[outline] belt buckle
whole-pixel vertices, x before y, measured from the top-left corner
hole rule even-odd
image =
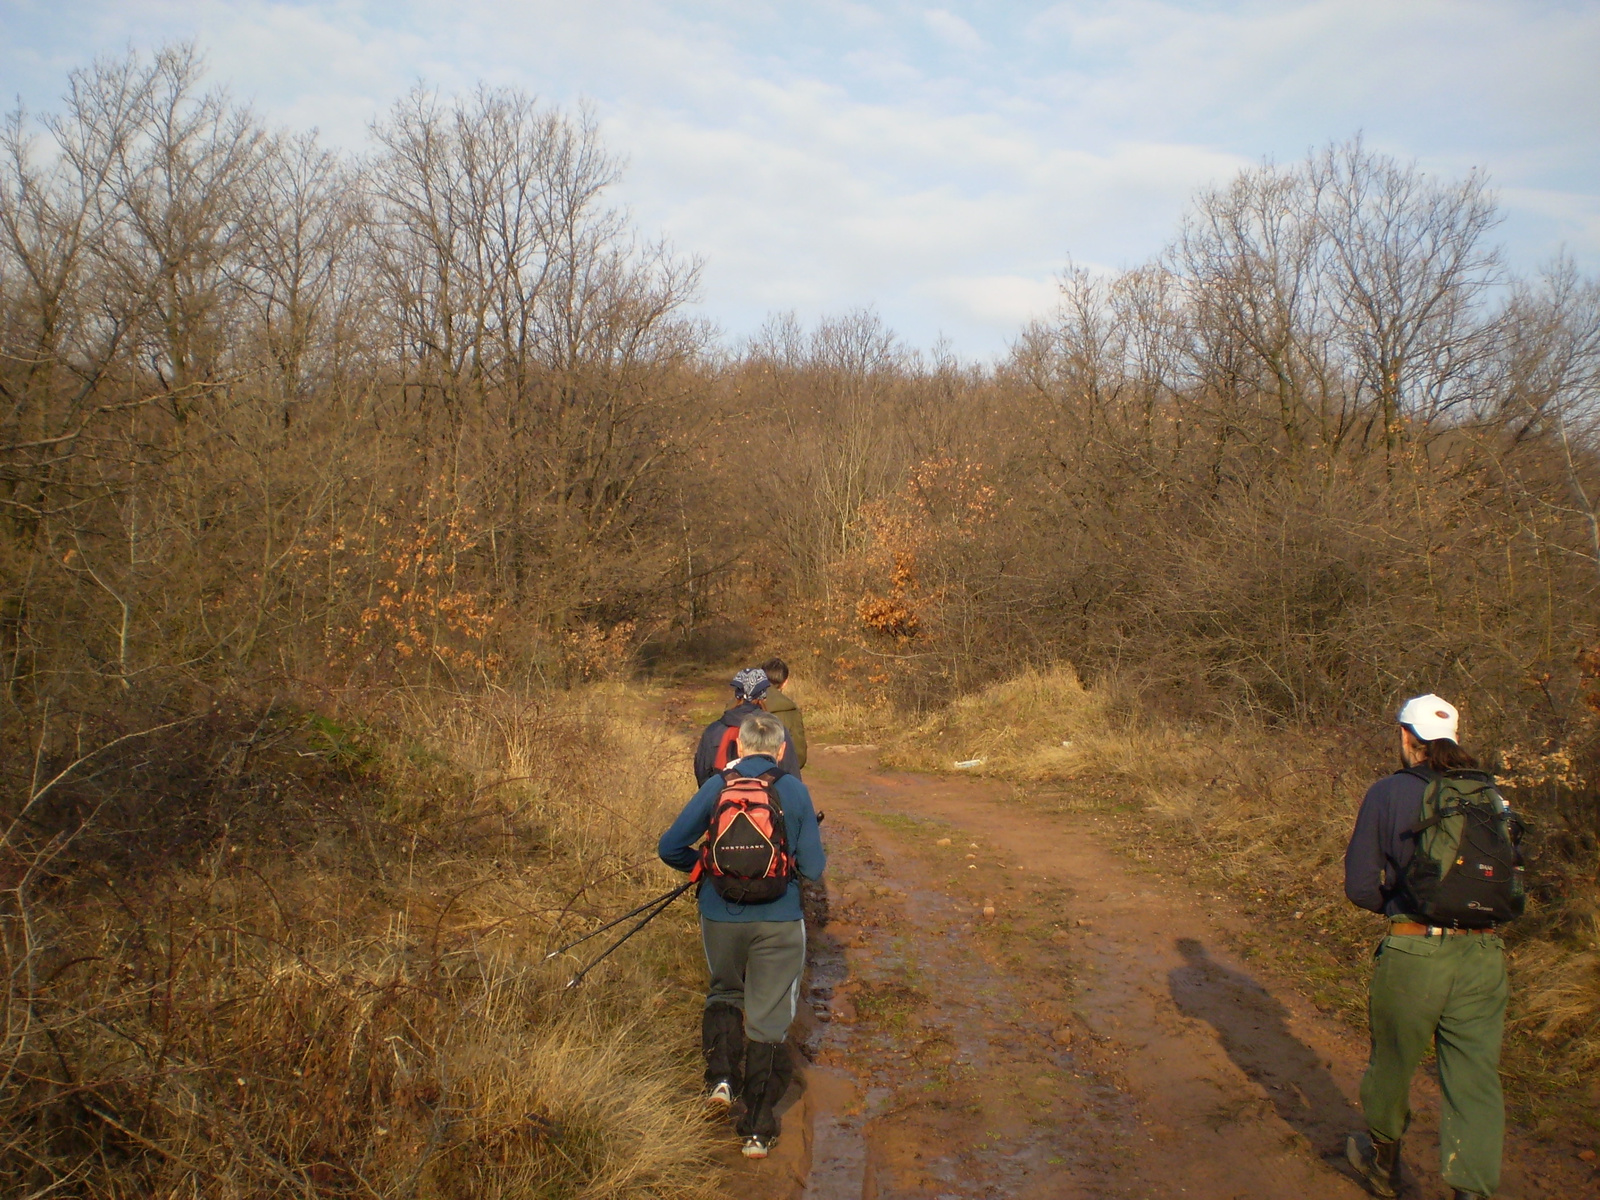
[[[1441,938],[1445,935],[1446,931],[1443,927],[1435,926],[1428,926],[1426,936],[1431,937],[1437,936]]]

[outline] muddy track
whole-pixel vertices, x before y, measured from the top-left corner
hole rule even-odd
[[[870,751],[816,754],[805,775],[826,818],[832,919],[812,936],[812,965],[798,1038],[809,1060],[804,1089],[791,1093],[777,1152],[763,1164],[734,1163],[733,1193],[766,1200],[1009,1197],[1353,1198],[1363,1195],[1337,1157],[1343,1133],[1361,1124],[1353,1103],[1365,1046],[1268,974],[1245,967],[1226,948],[1245,923],[1226,901],[1134,867],[1107,848],[1096,819],[1045,815],[1015,804],[1012,786],[962,777],[932,778],[881,771]],[[1600,1174],[1587,1164],[1512,1138],[1502,1197],[1600,1196]],[[1447,1196],[1436,1176],[1434,1095],[1424,1080],[1407,1156],[1412,1198]]]

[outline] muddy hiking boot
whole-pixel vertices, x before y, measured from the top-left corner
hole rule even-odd
[[[702,1046],[707,1065],[705,1075],[708,1103],[728,1109],[741,1089],[745,1046],[742,1010],[730,1005],[716,1004],[704,1008],[702,1022]]]
[[[779,1130],[775,1107],[787,1089],[793,1075],[793,1065],[786,1045],[750,1042],[747,1047],[745,1064],[744,1111],[738,1123],[738,1132],[744,1140],[743,1152],[746,1157],[765,1157],[771,1145],[776,1141]]]
[[[1349,1134],[1346,1141],[1346,1157],[1373,1195],[1385,1198],[1398,1197],[1403,1186],[1400,1151],[1401,1141],[1384,1141],[1373,1137],[1367,1133]]]

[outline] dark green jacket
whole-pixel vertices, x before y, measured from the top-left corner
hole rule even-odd
[[[779,719],[788,731],[799,769],[803,769],[807,759],[807,747],[802,714],[796,703],[779,688],[773,686],[763,695],[762,699],[768,712]]]

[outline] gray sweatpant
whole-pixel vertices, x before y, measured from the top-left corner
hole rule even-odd
[[[806,947],[804,920],[739,922],[713,921],[701,918],[702,939],[710,975],[706,1005],[726,1004],[743,1009],[746,1036],[750,1041],[782,1044],[795,1015]]]

